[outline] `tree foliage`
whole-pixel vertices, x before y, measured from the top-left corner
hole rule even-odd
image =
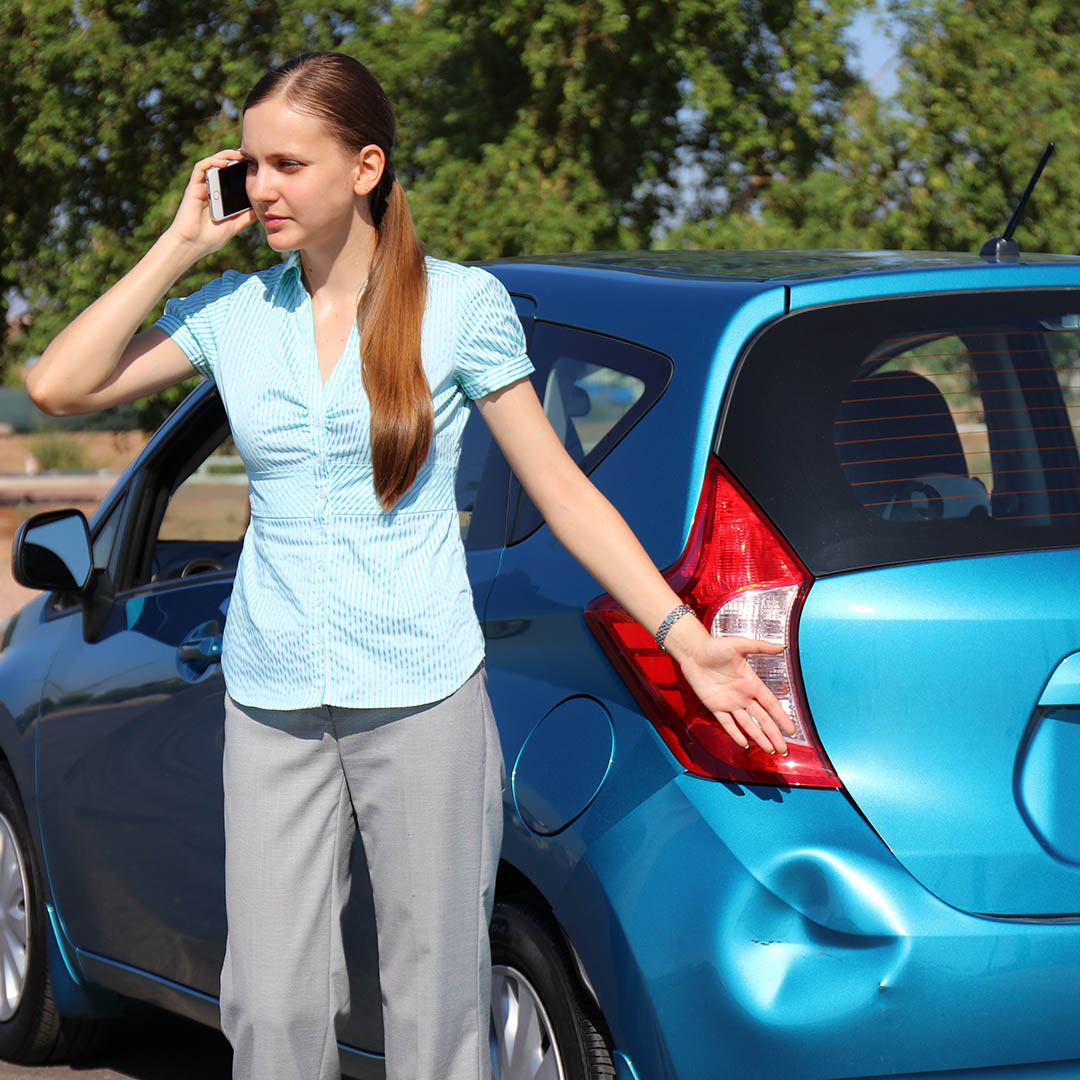
[[[801,176],[828,155],[841,103],[856,82],[839,32],[863,0],[514,0],[445,0],[425,12],[445,24],[454,54],[428,81],[428,96],[417,95],[415,82],[396,85],[396,99],[410,104],[409,125],[417,140],[415,193],[419,220],[429,241],[456,257],[647,245],[674,211],[686,213],[685,175],[695,177],[697,213],[749,202],[771,171],[780,168]]]
[[[435,255],[458,259],[629,246],[926,248],[971,250],[1001,231],[1046,140],[1059,145],[1018,233],[1022,249],[1072,251],[1079,180],[1076,102],[1080,97],[1080,8],[1066,0],[883,0],[899,44],[898,91],[885,103],[853,75],[845,26],[873,0],[333,0],[130,0],[0,0],[0,140],[8,167],[0,173],[0,302],[14,288],[30,302],[31,333],[5,341],[0,366],[31,354],[133,263],[168,224],[194,158],[239,140],[238,104],[266,68],[300,51],[339,48],[368,62],[395,101],[400,126],[394,164],[407,189],[419,232]],[[185,294],[228,266],[252,270],[272,258],[255,228],[194,268],[174,290]],[[154,424],[184,388],[142,404],[145,422]]]
[[[910,234],[929,248],[977,249],[987,237],[1001,233],[1047,141],[1057,141],[1057,153],[1036,190],[1018,236],[1022,250],[1076,251],[1077,205],[1080,192],[1080,119],[1075,108],[1080,96],[1080,8],[1070,0],[1034,0],[1020,5],[1001,0],[935,1],[897,12],[903,16],[904,73],[898,105],[917,122],[907,124],[900,147],[914,193],[910,200]]]
[[[1007,0],[891,0],[890,19],[899,39],[898,90],[890,102],[880,102],[866,86],[854,88],[842,102],[843,118],[833,139],[829,160],[802,175],[774,175],[764,197],[724,215],[695,215],[663,239],[667,245],[888,248],[977,251],[985,240],[1002,232],[1047,141],[1056,140],[1058,152],[1038,185],[1016,237],[1023,251],[1077,251],[1077,206],[1080,201],[1080,121],[1074,105],[1080,97],[1080,8],[1069,0],[1036,0],[1020,5]]]
[[[463,259],[522,253],[649,245],[687,198],[686,176],[696,177],[691,217],[758,207],[777,181],[801,183],[835,153],[834,141],[856,82],[840,32],[860,0],[333,0],[81,0],[0,0],[0,88],[6,107],[0,138],[9,167],[0,177],[3,293],[14,287],[30,302],[34,326],[23,341],[6,345],[5,362],[38,350],[75,314],[129,267],[168,224],[193,160],[239,137],[238,104],[264,69],[299,51],[340,48],[368,62],[395,101],[401,131],[394,165],[406,185],[420,233],[435,255]],[[184,294],[224,268],[265,266],[269,254],[253,228],[221,252],[202,261],[175,289]]]

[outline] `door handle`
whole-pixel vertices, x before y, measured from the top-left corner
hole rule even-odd
[[[222,637],[220,625],[214,620],[194,628],[185,638],[178,647],[178,658],[183,663],[205,667],[221,661],[222,647]]]

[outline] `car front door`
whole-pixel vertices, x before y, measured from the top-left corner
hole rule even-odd
[[[113,570],[117,590],[96,640],[85,642],[81,612],[61,607],[53,616],[69,624],[44,688],[38,733],[38,793],[44,847],[57,910],[69,938],[89,965],[126,965],[216,996],[225,933],[221,770],[223,710],[220,641],[247,515],[247,477],[217,451],[229,433],[216,397],[207,409],[188,410],[187,424],[170,426],[172,436],[150,446],[145,465],[133,479]]]

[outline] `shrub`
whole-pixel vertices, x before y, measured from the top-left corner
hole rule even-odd
[[[89,464],[84,447],[76,437],[58,432],[45,432],[33,438],[30,443],[31,451],[43,470],[77,471],[89,469]]]

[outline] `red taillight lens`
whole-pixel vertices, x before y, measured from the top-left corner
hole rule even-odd
[[[794,644],[799,608],[812,580],[808,572],[714,458],[710,458],[702,494],[686,549],[664,577],[713,634],[735,635],[786,643],[789,647],[779,656],[756,656],[750,661],[796,723],[796,734],[788,740],[788,757],[773,756],[751,744],[749,751],[735,744],[690,689],[673,658],[657,647],[651,633],[634,620],[607,594],[590,603],[584,613],[589,626],[673,753],[689,771],[706,777],[744,782],[837,788],[841,786],[816,738],[800,688]]]

